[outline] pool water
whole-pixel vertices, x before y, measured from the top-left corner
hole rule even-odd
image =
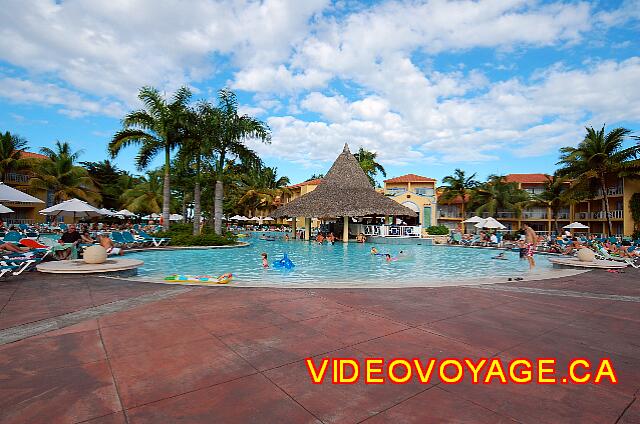
[[[168,275],[175,274],[209,275],[216,276],[231,272],[235,277],[234,282],[252,285],[285,283],[289,285],[315,283],[375,283],[400,285],[407,283],[469,281],[493,277],[515,277],[548,272],[552,269],[546,258],[537,256],[535,269],[530,274],[528,261],[519,259],[518,252],[506,252],[506,260],[491,259],[500,251],[492,249],[480,249],[445,246],[405,245],[398,246],[382,245],[376,246],[380,253],[389,253],[396,258],[401,250],[405,253],[397,261],[387,262],[383,256],[371,255],[370,250],[373,244],[342,243],[320,245],[302,241],[281,241],[282,234],[277,234],[278,241],[263,241],[255,237],[242,239],[251,243],[249,247],[197,250],[148,251],[127,253],[127,257],[143,260],[144,264],[139,270],[139,276],[161,279]],[[295,265],[293,269],[262,268],[261,252],[267,252],[269,264],[281,259],[286,252]]]

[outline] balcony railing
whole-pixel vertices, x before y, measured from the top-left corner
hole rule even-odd
[[[623,217],[623,210],[612,210],[614,211],[609,211],[609,218],[614,219],[622,219]],[[597,212],[592,212],[592,219],[606,219],[606,215],[607,216],[605,211],[599,211]]]
[[[31,225],[35,224],[35,219],[24,219],[18,218],[12,219],[10,218],[5,220],[5,226],[17,225],[22,224],[26,224]]]
[[[459,212],[439,211],[438,214],[439,218],[462,218],[462,214]]]
[[[547,214],[546,212],[534,211],[524,211],[523,214],[523,219],[547,219]]]
[[[32,178],[30,176],[26,174],[16,173],[6,173],[5,176],[5,181],[3,182],[12,183],[28,183],[30,178]]]
[[[368,236],[389,237],[421,237],[422,227],[418,226],[376,225],[364,225],[364,234]]]
[[[385,195],[390,196],[396,196],[407,192],[407,190],[403,188],[399,188],[397,189],[386,189],[385,191]]]
[[[557,212],[556,214],[556,218],[559,220],[568,220],[570,219],[569,214],[569,212]]]

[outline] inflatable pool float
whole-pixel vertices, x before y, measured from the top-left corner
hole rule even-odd
[[[274,268],[278,268],[291,269],[295,267],[293,263],[288,257],[287,253],[285,253],[282,259],[277,261],[274,261],[272,265],[273,265]]]
[[[232,281],[233,276],[231,273],[227,273],[218,277],[205,275],[193,275],[175,274],[165,277],[164,280],[165,281],[177,283],[182,283],[189,284],[187,283],[210,284],[227,284]]]

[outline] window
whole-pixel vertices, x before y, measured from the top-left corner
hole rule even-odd
[[[413,191],[417,194],[423,196],[433,196],[434,194],[434,189],[432,188],[417,188]]]

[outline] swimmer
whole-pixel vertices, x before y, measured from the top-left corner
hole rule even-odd
[[[372,247],[370,251],[371,254],[373,255],[377,255],[379,253],[376,247]]]
[[[387,253],[387,254],[384,255],[387,262],[391,262],[396,261],[399,259],[396,257],[391,257],[391,255]]]
[[[289,235],[287,234],[285,234],[284,237],[284,241],[289,241],[290,239]]]
[[[268,256],[266,252],[264,252],[261,254],[262,260],[262,264],[263,268],[268,268],[269,266],[268,260]]]
[[[492,257],[492,259],[501,260],[506,260],[505,254],[503,251],[496,256]]]

